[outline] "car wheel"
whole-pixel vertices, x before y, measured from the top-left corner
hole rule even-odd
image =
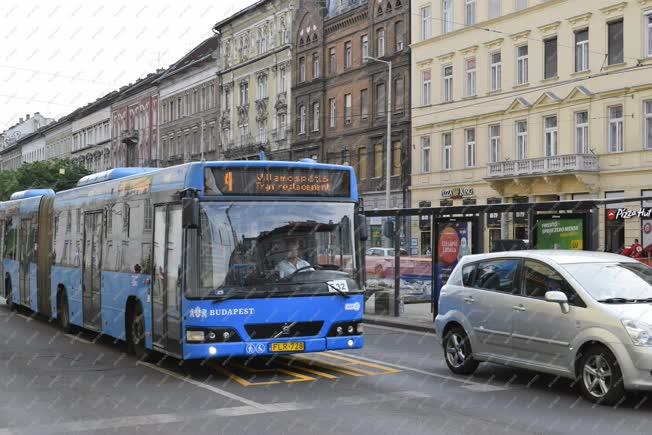
[[[621,370],[615,356],[606,348],[602,346],[592,346],[586,350],[580,359],[578,374],[579,380],[579,385],[582,395],[588,400],[594,403],[606,405],[613,405],[619,402],[623,397],[625,393]]]
[[[443,341],[444,345],[445,358],[447,366],[453,373],[463,375],[471,374],[477,369],[479,362],[473,359],[471,346],[467,333],[460,327],[452,327],[446,334]]]
[[[374,269],[374,273],[377,278],[384,278],[385,276],[385,274],[383,268],[379,263],[378,265],[376,265]]]

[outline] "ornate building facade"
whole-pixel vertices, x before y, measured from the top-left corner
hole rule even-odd
[[[257,159],[260,151],[264,150],[270,158],[280,160],[289,159],[290,128],[292,92],[292,49],[291,38],[296,10],[295,0],[261,0],[213,26],[214,32],[220,36],[218,61],[220,101],[220,129],[223,154],[225,159]]]

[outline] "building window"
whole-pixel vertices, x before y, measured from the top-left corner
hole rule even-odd
[[[306,111],[306,107],[302,104],[299,109],[299,134],[305,134],[306,132],[306,118],[307,116]]]
[[[319,131],[320,125],[320,106],[318,102],[316,102],[312,104],[313,125],[312,130],[315,131]]]
[[[224,90],[224,102],[225,106],[224,110],[226,111],[230,110],[231,106],[231,95],[229,87]]]
[[[442,170],[448,170],[452,169],[452,133],[448,132],[442,134]]]
[[[382,177],[383,173],[383,144],[374,144],[374,178],[378,178]]]
[[[609,145],[609,152],[621,152],[624,150],[623,143],[623,108],[620,104],[616,106],[612,106],[608,108],[609,128],[609,135],[608,139]]]
[[[393,100],[394,102],[394,111],[402,111],[404,108],[404,80],[402,76],[395,79],[393,88],[394,96]]]
[[[544,41],[544,79],[548,79],[556,77],[558,72],[557,69],[557,37],[553,37],[548,39]]]
[[[652,12],[648,12],[645,16],[645,45],[646,49],[645,52],[647,57],[652,57]]]
[[[240,85],[240,104],[243,105],[247,104],[249,100],[248,95],[248,83],[245,82]]]
[[[331,98],[330,100],[329,98],[329,125],[332,129],[336,127],[336,100],[335,98]]]
[[[346,41],[344,49],[345,54],[344,59],[344,67],[347,68],[351,68],[352,64],[352,45],[350,41]]]
[[[502,65],[501,52],[495,52],[490,55],[490,68],[491,90],[494,91],[501,89],[502,73]]]
[[[489,19],[495,18],[499,16],[500,16],[501,7],[500,0],[489,0]]]
[[[421,8],[421,16],[422,20],[421,25],[422,25],[421,30],[421,40],[428,40],[431,36],[431,13],[430,6],[426,6]]]
[[[285,112],[281,112],[277,114],[277,117],[278,139],[285,139],[286,137],[287,126],[286,125],[286,114]]]
[[[608,23],[608,64],[611,65],[623,63],[624,59],[623,30],[623,19]]]
[[[528,0],[515,0],[516,2],[516,8],[517,10],[521,10],[527,8],[528,6]]]
[[[474,167],[476,163],[475,146],[476,146],[475,135],[475,131],[474,127],[469,129],[465,129],[465,163],[466,167]]]
[[[421,72],[422,78],[422,89],[421,102],[422,106],[429,106],[431,103],[431,70],[427,70]]]
[[[465,24],[468,26],[474,25],[476,22],[476,0],[465,0]]]
[[[364,34],[361,38],[362,56],[362,60],[365,61],[369,56],[369,47],[368,36]]]
[[[281,92],[285,92],[286,90],[286,71],[285,67],[280,69],[279,78],[279,91]]]
[[[350,94],[345,94],[344,99],[344,121],[345,125],[349,125],[351,124],[352,116],[352,95]]]
[[[405,43],[405,37],[404,30],[403,21],[397,21],[395,24],[395,33],[394,31],[395,43],[396,51],[401,51],[404,49]]]
[[[500,125],[489,125],[489,162],[494,163],[498,162],[500,157]]]
[[[579,154],[586,154],[589,152],[588,145],[588,133],[589,129],[588,116],[588,111],[575,112],[575,136],[576,152]]]
[[[260,120],[259,122],[258,120],[257,133],[257,142],[259,143],[263,143],[267,142],[267,128],[266,121],[264,120]]]
[[[258,96],[258,99],[263,99],[267,97],[267,76],[263,75],[261,75],[260,77],[259,75],[257,82],[258,88],[257,92]]]
[[[335,73],[337,69],[336,58],[336,49],[333,47],[329,49],[329,67],[330,73],[334,74]]]
[[[319,78],[320,74],[319,57],[317,53],[313,53],[312,56],[312,75],[313,79]]]
[[[366,147],[360,147],[358,151],[358,173],[361,180],[363,180],[367,178],[367,151]]]
[[[528,45],[523,45],[518,47],[517,48],[517,84],[519,85],[528,83],[528,67]]]
[[[644,101],[644,145],[645,149],[652,149],[652,100]]]
[[[443,94],[442,94],[444,102],[449,102],[453,101],[453,65],[443,66]]]
[[[376,116],[383,116],[385,113],[385,84],[381,83],[376,86]]]
[[[588,28],[580,31],[575,32],[575,72],[585,71],[589,69],[589,51]]]
[[[383,57],[385,54],[385,32],[384,28],[381,28],[377,30],[376,35],[376,45],[377,51],[376,53],[378,57]]]
[[[300,56],[299,61],[299,81],[303,83],[306,79],[306,69],[305,58]]]
[[[544,118],[544,138],[545,156],[548,157],[557,155],[557,147],[558,129],[557,116],[549,116]]]
[[[422,173],[430,173],[430,136],[421,136],[421,151]]]
[[[472,58],[465,61],[466,69],[466,84],[465,88],[466,92],[466,96],[476,96],[476,58]]]
[[[522,160],[527,158],[527,152],[528,134],[527,121],[516,121],[516,139],[517,147],[516,152],[518,160]]]
[[[391,176],[397,176],[401,174],[401,141],[394,141],[392,145],[392,167]]]
[[[453,5],[454,0],[442,0],[442,14],[443,32],[446,33],[453,31],[453,9],[454,3]]]
[[[364,120],[368,119],[368,103],[369,105],[368,96],[368,90],[366,89],[362,89],[360,95],[360,110],[361,118]]]

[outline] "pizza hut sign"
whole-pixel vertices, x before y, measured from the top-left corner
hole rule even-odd
[[[635,217],[644,218],[652,218],[652,208],[642,208],[638,210],[629,210],[626,208],[621,208],[617,209],[609,209],[607,212],[607,216],[608,220],[612,221],[613,220],[635,218]]]
[[[453,187],[455,188],[442,189],[441,194],[442,198],[459,199],[466,197],[470,197],[474,195],[474,191],[472,187]]]

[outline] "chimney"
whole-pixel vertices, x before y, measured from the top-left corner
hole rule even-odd
[[[26,114],[26,120],[29,120],[30,118],[30,114]]]

